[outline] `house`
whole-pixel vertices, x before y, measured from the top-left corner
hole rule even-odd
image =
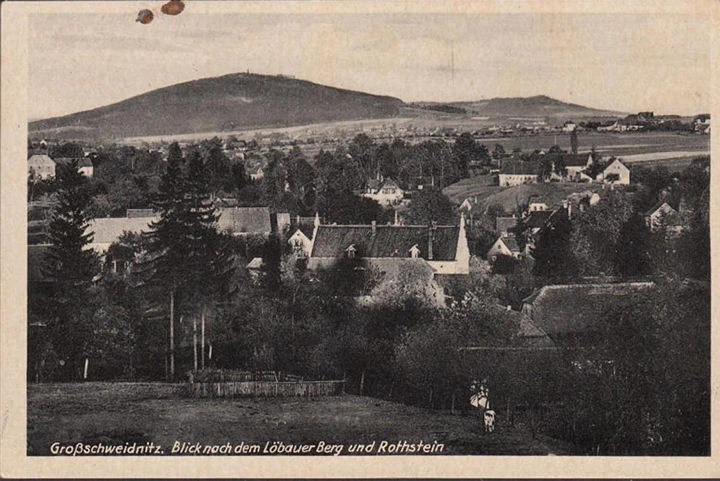
[[[596,180],[606,183],[625,185],[630,185],[630,170],[618,159],[616,159],[607,165],[601,173],[597,175]]]
[[[501,235],[491,247],[486,256],[488,261],[492,263],[492,262],[496,261],[499,256],[505,256],[512,257],[517,259],[521,258],[522,254],[516,238],[514,234],[504,234],[506,235]]]
[[[77,171],[88,177],[93,177],[93,164],[91,158],[85,157],[76,159],[72,158],[59,158],[53,159],[45,154],[34,154],[28,160],[28,172],[42,179],[54,178],[56,174],[56,169],[58,165],[68,165],[73,162],[77,162]]]
[[[563,125],[562,130],[563,132],[568,133],[575,131],[577,129],[577,125],[575,122],[571,121],[566,121]]]
[[[54,177],[56,165],[52,158],[44,154],[37,154],[31,156],[28,160],[28,173],[33,175],[33,176],[44,180]]]
[[[361,196],[372,199],[384,206],[391,206],[399,204],[403,200],[404,192],[393,179],[387,179],[383,181],[374,180],[368,181],[365,192]]]
[[[312,238],[311,240],[312,230],[309,235],[304,231],[302,227],[298,227],[295,231],[289,238],[287,242],[293,250],[293,253],[299,258],[305,258],[309,257],[312,249]]]
[[[554,344],[566,347],[591,347],[597,340],[592,336],[602,328],[602,324],[611,309],[620,309],[638,302],[638,297],[655,287],[653,282],[626,282],[624,283],[604,283],[553,285],[546,285],[525,299],[521,311],[540,333],[544,333]]]
[[[218,230],[228,232],[235,236],[240,236],[252,234],[258,234],[268,236],[272,231],[271,217],[269,207],[228,207],[226,208],[218,208],[217,212],[219,216],[217,224]]]
[[[547,211],[549,207],[544,201],[542,201],[540,197],[535,195],[529,197],[528,202],[528,212]]]
[[[308,269],[320,269],[332,267],[340,258],[362,258],[370,264],[386,265],[394,260],[407,259],[421,259],[433,269],[434,274],[468,274],[470,257],[465,228],[465,219],[462,215],[458,226],[439,226],[434,224],[429,226],[378,225],[374,222],[370,225],[316,225],[312,238],[312,247],[308,264]]]
[[[512,186],[533,183],[537,183],[540,170],[539,162],[535,161],[524,161],[513,159],[506,159],[501,162],[499,177],[499,186]]]
[[[93,178],[93,170],[94,170],[92,161],[89,157],[84,157],[78,161],[77,168],[78,166],[78,172],[84,175],[89,178]]]
[[[93,233],[93,240],[88,246],[94,250],[99,254],[104,254],[112,243],[116,242],[125,232],[134,233],[145,233],[150,231],[150,224],[159,220],[158,216],[152,217],[139,217],[101,218],[97,218],[90,221],[87,228],[86,233]]]
[[[645,221],[649,229],[654,233],[664,227],[669,233],[679,233],[683,228],[683,223],[679,212],[666,201],[660,201],[644,214]]]
[[[582,173],[584,171],[592,166],[594,161],[591,153],[585,154],[566,154],[563,158],[567,172],[566,178],[577,181],[580,180],[592,180],[589,176]]]

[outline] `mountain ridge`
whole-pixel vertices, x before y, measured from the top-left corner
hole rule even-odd
[[[445,106],[446,114],[460,115],[464,113],[497,117],[530,116],[560,117],[611,115],[618,113],[568,103],[542,95],[524,98],[510,97],[460,102],[422,102],[406,103],[395,97],[338,88],[282,75],[266,75],[251,73],[236,73],[184,82],[149,91],[105,106],[65,115],[29,122],[29,133],[75,137],[120,138],[234,131],[262,128],[279,128],[338,121],[396,118],[407,112],[407,107],[444,111],[433,106]]]

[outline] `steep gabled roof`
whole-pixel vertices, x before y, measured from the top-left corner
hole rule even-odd
[[[150,230],[149,224],[158,220],[160,217],[134,217],[132,218],[124,217],[118,218],[97,218],[90,221],[86,232],[94,232],[92,244],[111,244],[121,237],[125,231],[134,233],[149,232]]]
[[[551,336],[587,332],[597,328],[610,308],[627,306],[639,300],[642,295],[655,285],[651,282],[629,282],[613,284],[590,284],[548,285],[522,301],[525,305],[523,311],[531,316],[534,325]]]
[[[673,212],[671,213],[677,213],[677,209],[676,208],[672,206],[670,202],[663,200],[659,200],[661,201],[656,202],[650,209],[646,211],[644,215],[648,216],[653,214],[665,204],[667,204]]]
[[[269,207],[230,207],[216,209],[219,216],[218,223],[218,230],[223,231],[230,230],[233,234],[250,233],[267,234],[271,232],[271,220]]]
[[[409,251],[416,244],[420,251],[419,256],[428,260],[428,244],[430,229],[425,226],[376,226],[374,235],[372,226],[366,225],[320,225],[318,229],[311,257],[330,257],[337,258],[343,256],[348,246],[354,245],[360,257],[380,258],[385,257],[409,257]],[[433,260],[441,260],[448,261],[455,260],[459,233],[459,227],[451,226],[437,226],[434,231],[432,244],[433,254]]]
[[[514,253],[520,253],[521,251],[518,244],[515,236],[513,235],[514,236],[509,236],[501,237],[501,240],[510,251]]]

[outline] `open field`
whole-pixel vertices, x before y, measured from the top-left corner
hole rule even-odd
[[[535,440],[525,428],[505,426],[499,416],[496,433],[483,434],[478,417],[432,411],[367,397],[344,395],[338,397],[294,398],[191,399],[180,395],[185,386],[156,383],[86,383],[82,384],[45,384],[28,386],[28,453],[36,455],[47,455],[52,442],[71,443],[77,442],[115,444],[152,442],[169,452],[175,441],[204,444],[264,444],[269,441],[280,441],[284,443],[316,443],[322,441],[341,444],[402,441],[432,443],[436,441],[445,445],[444,454],[568,454],[573,451],[568,444],[540,435]]]

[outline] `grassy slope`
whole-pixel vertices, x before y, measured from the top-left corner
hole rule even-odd
[[[321,440],[334,443],[345,443],[381,441],[431,442],[435,440],[446,445],[446,454],[561,454],[571,452],[568,445],[543,436],[534,439],[524,428],[504,426],[500,416],[495,434],[485,436],[481,431],[479,418],[467,415],[454,415],[417,408],[366,397],[350,396],[315,398],[195,399],[182,398],[172,392],[171,385],[130,383],[35,384],[28,387],[28,445],[32,454],[47,454],[51,442],[106,441],[142,443],[152,441],[169,449],[175,440],[206,444],[231,443],[262,443],[275,440],[294,443],[313,443]]]

